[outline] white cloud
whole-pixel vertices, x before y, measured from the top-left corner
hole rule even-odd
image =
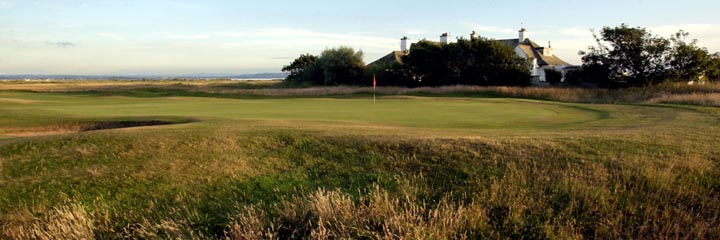
[[[75,48],[72,55],[67,55],[68,48],[43,48],[36,44],[25,47],[5,44],[0,44],[0,51],[21,56],[11,63],[7,63],[3,66],[18,72],[37,72],[29,66],[48,66],[42,71],[64,73],[68,71],[103,73],[125,70],[139,72],[234,72],[251,69],[266,69],[262,71],[277,71],[299,54],[304,53],[318,54],[328,47],[349,46],[365,52],[365,61],[373,61],[392,50],[399,48],[399,38],[388,38],[362,32],[346,33],[334,33],[303,29],[275,28],[265,29],[251,29],[220,32],[197,32],[185,33],[181,32],[137,35],[124,35],[113,32],[92,32],[93,39],[72,38],[67,40],[90,42],[81,48]],[[128,41],[114,43],[112,48],[96,42],[122,40]],[[44,58],[40,57],[49,54],[58,54],[59,58]],[[44,37],[39,44],[48,45]],[[194,41],[172,40],[173,39],[195,39]]]
[[[53,42],[47,41],[46,44],[53,46],[64,48],[68,48],[77,46],[77,44],[72,42],[64,41],[59,41]]]
[[[419,35],[428,34],[429,32],[429,31],[417,29],[411,29],[403,31],[403,35]]]
[[[172,32],[137,36],[108,32],[94,32],[95,36],[116,41],[134,40],[134,44],[118,44],[112,48],[96,48],[95,44],[86,44],[72,51],[89,52],[71,60],[54,62],[47,60],[46,65],[53,66],[60,70],[73,67],[80,69],[95,67],[99,72],[122,68],[143,70],[162,69],[201,69],[223,71],[240,67],[244,69],[277,68],[285,64],[297,54],[306,53],[318,54],[327,47],[347,46],[363,50],[366,56],[366,62],[371,62],[393,50],[399,49],[399,36],[386,37],[378,34],[357,32],[326,32],[309,29],[285,28],[253,28],[211,32]],[[593,26],[544,26],[530,29],[530,38],[544,46],[550,40],[557,56],[573,64],[580,64],[580,59],[577,52],[595,44],[589,28],[601,29]],[[688,24],[647,27],[655,34],[667,37],[681,29],[691,33],[690,38],[699,38],[701,46],[708,46],[710,51],[720,50],[720,26],[708,24]],[[45,43],[47,37],[15,33],[4,36],[5,40],[34,41],[35,45],[30,44],[6,46],[4,47],[25,55],[43,56],[48,53],[42,51],[68,51],[61,48],[48,50],[28,48]],[[485,36],[498,39],[516,37],[517,29],[494,26],[473,25],[473,29]],[[23,61],[17,60],[18,64],[6,66],[20,68],[42,58],[38,57],[26,57]],[[427,33],[427,30],[409,29],[402,33],[408,35],[418,35]],[[85,42],[91,41],[73,38],[67,40]],[[126,59],[144,59],[129,63]],[[6,33],[10,29],[0,29]]]
[[[487,26],[477,26],[479,27],[475,27],[475,30],[482,33],[495,33],[510,34],[515,33],[515,30],[510,28],[502,28]]]
[[[485,35],[492,36],[500,34],[510,34],[514,33],[518,30],[517,29],[511,28],[504,26],[495,26],[485,25],[480,23],[474,22],[462,22],[459,24],[465,27],[465,28],[469,28],[484,36]]]
[[[720,26],[713,24],[686,24],[682,25],[665,25],[649,27],[648,29],[654,33],[663,36],[667,35],[671,35],[678,32],[679,30],[683,30],[692,34],[693,32],[706,34],[709,33],[715,33],[716,35],[720,35]]]
[[[714,24],[685,24],[681,25],[664,25],[649,27],[647,29],[656,35],[667,38],[675,34],[680,30],[690,33],[688,37],[690,39],[698,39],[698,45],[702,47],[707,47],[709,51],[714,52],[720,51],[720,25]]]
[[[592,35],[590,28],[584,28],[576,27],[574,28],[564,28],[557,30],[559,31],[556,32],[565,37],[575,37],[584,38]]]
[[[78,29],[82,27],[79,25],[74,24],[60,23],[62,24],[57,24],[57,27],[67,29]]]
[[[511,28],[499,27],[493,26],[475,25],[474,27],[473,25],[473,30],[477,31],[479,33],[501,34],[511,34],[516,32],[517,31]]]
[[[350,33],[346,34],[321,32],[305,29],[277,28],[268,28],[266,29],[257,29],[238,32],[236,31],[230,31],[216,32],[215,34],[222,37],[235,38],[240,38],[239,42],[249,44],[260,44],[270,46],[274,45],[281,46],[292,46],[305,45],[330,47],[341,46],[349,46],[366,48],[392,48],[400,42],[394,38],[380,37],[366,34]]]
[[[176,34],[172,34],[174,35],[169,35],[163,36],[168,39],[179,40],[194,40],[207,39],[211,37],[209,35],[201,34],[182,35]]]
[[[94,34],[98,36],[99,36],[113,40],[118,41],[123,41],[127,39],[125,36],[119,34],[104,32],[98,32]]]
[[[211,10],[216,9],[210,5],[207,5],[197,4],[181,1],[177,1],[171,0],[169,1],[154,1],[153,4],[158,4],[162,6],[168,6],[174,8],[189,10]]]
[[[580,26],[570,27],[547,26],[540,29],[542,33],[530,32],[533,40],[539,43],[547,43],[544,41],[552,41],[552,46],[556,55],[569,62],[576,64],[581,64],[581,59],[577,52],[583,50],[587,50],[588,46],[592,46],[596,44],[590,29],[594,29],[597,32],[601,30],[602,26],[590,26],[584,27]],[[667,38],[681,30],[683,30],[690,33],[689,39],[699,39],[698,45],[702,47],[707,47],[710,52],[720,51],[720,25],[712,24],[701,24],[666,25],[650,26],[646,27],[652,34]]]

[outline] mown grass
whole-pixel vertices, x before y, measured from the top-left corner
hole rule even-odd
[[[624,105],[574,104],[528,100],[409,97],[382,98],[375,104],[363,98],[270,98],[262,100],[198,97],[137,97],[58,93],[0,92],[0,114],[6,116],[0,130],[8,132],[76,121],[100,121],[110,119],[198,119],[196,123],[8,139],[0,143],[0,238],[20,239],[89,238],[256,239],[260,238],[321,239],[353,238],[376,239],[464,239],[509,238],[568,239],[597,238],[605,239],[720,238],[720,151],[715,147],[720,136],[720,111],[713,107],[666,105]]]
[[[212,121],[222,119],[228,120],[283,121],[303,121],[299,124],[323,127],[328,124],[355,125],[365,125],[371,127],[411,127],[461,129],[485,129],[518,128],[541,129],[597,119],[603,110],[592,110],[582,109],[575,105],[548,103],[507,99],[447,99],[439,102],[432,98],[386,98],[375,104],[369,99],[351,98],[256,99],[229,99],[186,97],[160,97],[146,98],[114,96],[96,96],[69,94],[46,93],[40,94],[10,92],[0,94],[4,99],[17,99],[36,102],[7,105],[4,109],[10,117],[0,121],[6,122],[4,127],[0,126],[0,131],[10,132],[26,126],[39,125],[43,126],[62,119],[68,121],[90,118],[104,119],[113,118],[149,118],[148,116],[160,118],[190,118],[207,119]],[[53,115],[54,119],[42,118],[48,115]]]

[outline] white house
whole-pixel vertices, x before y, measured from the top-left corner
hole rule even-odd
[[[558,70],[564,74],[564,69],[573,65],[571,65],[553,54],[553,50],[549,41],[547,47],[544,47],[530,40],[528,32],[524,27],[519,32],[519,37],[516,39],[509,39],[495,40],[508,46],[512,47],[519,56],[524,59],[527,59],[530,64],[529,68],[531,75],[533,78],[533,84],[540,85],[546,84],[545,69],[551,69]]]
[[[554,69],[559,71],[564,75],[564,69],[573,66],[553,54],[553,50],[549,42],[546,48],[530,40],[527,29],[520,29],[518,38],[514,39],[507,39],[495,40],[514,49],[518,56],[528,60],[528,66],[532,79],[534,85],[547,85],[545,73],[545,69]],[[401,39],[401,46],[400,51],[394,51],[383,57],[369,64],[371,65],[389,61],[402,63],[402,56],[409,54],[410,50],[408,43],[409,40],[406,36]],[[440,37],[440,44],[449,44],[450,33],[443,33]],[[478,35],[473,31],[470,36],[471,39],[477,39]]]

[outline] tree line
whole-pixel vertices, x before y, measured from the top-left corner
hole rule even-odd
[[[668,81],[678,82],[703,81],[715,81],[720,80],[720,53],[710,54],[706,48],[699,47],[696,39],[687,41],[688,33],[681,30],[673,36],[666,38],[653,35],[646,29],[641,27],[631,27],[624,24],[617,27],[604,27],[600,32],[599,37],[593,30],[593,35],[596,41],[596,46],[592,46],[586,51],[580,51],[583,63],[579,70],[567,72],[566,80],[569,85],[587,85],[612,88],[621,87],[633,87],[646,86]]]
[[[412,46],[410,50],[413,54],[402,55],[401,62],[389,61],[366,66],[362,60],[363,52],[347,47],[334,48],[323,51],[319,57],[305,53],[288,65],[283,67],[282,71],[290,73],[285,82],[302,85],[368,85],[372,83],[371,78],[375,75],[378,80],[378,84],[386,86],[404,86],[408,87],[454,85],[528,85],[530,81],[527,62],[516,55],[513,49],[498,42],[482,38],[474,39],[461,39],[454,43],[443,44],[426,40],[422,40]]]
[[[479,37],[470,39],[461,38],[455,43],[444,44],[426,40],[422,40],[412,45],[409,54],[404,54],[399,61],[385,61],[366,66],[363,60],[363,52],[347,47],[341,47],[324,50],[319,56],[303,54],[281,70],[290,73],[284,82],[294,85],[343,85],[366,86],[371,84],[373,75],[377,76],[379,85],[412,87],[452,85],[509,86],[525,86],[530,84],[530,75],[531,63],[527,60],[519,57],[511,47],[491,39]],[[683,82],[694,81],[713,81],[720,80],[720,53],[712,54],[697,45],[697,40],[686,40],[689,34],[681,30],[669,39],[653,35],[643,27],[631,27],[623,24],[616,27],[604,27],[599,34],[592,32],[597,44],[579,53],[582,57],[582,65],[573,70],[569,70],[564,73],[551,69],[545,70],[547,82],[554,84],[593,86],[610,88],[646,86],[667,81]]]

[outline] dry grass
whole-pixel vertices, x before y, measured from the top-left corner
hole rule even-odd
[[[480,204],[454,204],[446,198],[435,204],[416,202],[416,195],[421,193],[405,191],[401,195],[392,194],[376,185],[369,189],[367,194],[362,196],[356,201],[348,194],[339,190],[329,191],[320,189],[306,195],[295,196],[276,205],[268,212],[257,206],[247,207],[235,216],[226,233],[226,239],[279,239],[298,238],[321,239],[355,239],[359,238],[380,239],[468,239],[467,230],[475,227],[486,225],[488,220]]]
[[[666,158],[658,155],[622,155],[618,152],[595,159],[584,157],[575,161],[568,161],[563,145],[549,143],[515,148],[497,142],[473,153],[469,146],[456,142],[430,144],[439,147],[436,151],[446,154],[460,154],[462,149],[472,156],[495,152],[501,154],[482,160],[484,165],[505,164],[503,173],[484,177],[475,176],[457,184],[469,187],[467,191],[451,192],[448,185],[433,185],[422,175],[411,177],[397,177],[385,188],[376,183],[356,190],[328,190],[321,188],[287,195],[278,190],[273,193],[281,196],[279,201],[270,203],[217,202],[236,206],[227,211],[227,225],[222,226],[218,236],[209,236],[207,228],[201,224],[206,216],[195,205],[177,205],[158,219],[144,216],[121,229],[114,228],[107,206],[95,205],[92,212],[77,203],[50,210],[46,217],[18,217],[10,224],[4,223],[2,239],[88,239],[94,236],[81,234],[104,233],[106,238],[161,239],[209,239],[219,237],[230,239],[492,239],[512,238],[571,239],[595,238],[608,239],[714,238],[720,236],[719,201],[707,201],[717,196],[702,176],[717,176],[715,161],[695,152],[691,147],[683,148],[681,154]],[[225,142],[210,139],[207,144],[240,144],[233,141]],[[76,148],[78,154],[93,154],[94,149]],[[205,150],[208,145],[200,144],[192,146]],[[440,192],[436,198],[431,195]]]
[[[712,106],[716,106],[720,107],[720,93],[694,93],[690,94],[665,95],[653,98],[647,101],[649,103],[663,103],[684,104],[695,105]]]
[[[3,225],[2,238],[23,240],[26,239],[51,240],[58,239],[95,239],[93,231],[95,228],[93,217],[86,211],[85,206],[75,203],[55,208],[49,212],[47,216],[41,219],[16,225]]]
[[[651,87],[609,90],[605,89],[550,87],[509,87],[495,86],[491,87],[475,86],[453,86],[409,88],[401,87],[377,87],[376,92],[383,96],[412,95],[448,95],[471,96],[475,95],[501,97],[525,98],[569,102],[588,103],[653,103],[660,102],[707,105],[716,106],[716,94],[720,94],[720,83],[715,83],[700,85],[693,85],[669,83]],[[192,95],[212,94],[216,96],[236,97],[249,96],[280,97],[327,96],[340,96],[370,93],[374,90],[370,87],[337,86],[329,87],[283,88],[279,81],[258,81],[252,82],[224,81],[89,81],[81,82],[69,81],[70,82],[28,83],[0,83],[0,90],[26,90],[40,92],[95,92],[124,94],[151,89],[155,92],[169,91],[168,94]]]

